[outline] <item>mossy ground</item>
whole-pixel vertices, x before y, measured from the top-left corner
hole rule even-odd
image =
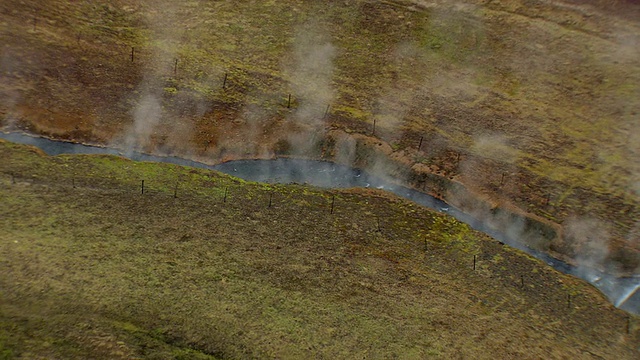
[[[539,261],[503,245],[451,218],[377,191],[351,190],[331,191],[297,185],[279,186],[246,182],[215,172],[163,164],[138,163],[111,156],[45,156],[28,147],[0,141],[0,226],[3,230],[0,236],[0,353],[5,358],[130,358],[391,358],[486,358],[637,357],[638,319],[632,318],[628,334],[626,314],[612,307],[594,287],[555,271]],[[145,180],[145,193],[141,194],[141,180]],[[334,213],[329,212],[335,196]]]

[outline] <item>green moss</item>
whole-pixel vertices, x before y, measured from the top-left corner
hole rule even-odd
[[[172,87],[166,87],[162,90],[164,90],[164,92],[170,95],[174,95],[178,93],[178,90],[176,88]]]

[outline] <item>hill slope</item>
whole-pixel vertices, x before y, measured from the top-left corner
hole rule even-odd
[[[98,358],[310,358],[393,358],[637,358],[640,323],[614,308],[591,286],[555,271],[539,261],[499,243],[450,218],[380,192],[359,190],[328,191],[295,185],[276,186],[248,183],[218,173],[164,164],[137,163],[110,156],[44,156],[32,148],[0,141],[0,211],[0,289],[0,353],[5,358],[84,358],[89,354]],[[335,196],[334,214],[330,214],[331,199]]]
[[[56,138],[111,143],[186,156],[199,156],[213,161],[280,154],[329,159],[400,178],[454,202],[465,203],[454,190],[441,186],[441,178],[464,183],[475,197],[484,197],[494,206],[514,207],[561,225],[565,231],[544,249],[614,271],[633,273],[640,267],[638,169],[639,144],[636,118],[640,112],[640,8],[635,1],[470,1],[448,2],[414,1],[296,1],[278,2],[114,0],[104,2],[11,0],[0,3],[0,41],[3,45],[0,63],[0,115],[3,128],[17,127]],[[372,158],[362,154],[362,137],[381,152]]]

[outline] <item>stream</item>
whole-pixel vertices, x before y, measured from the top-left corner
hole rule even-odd
[[[15,132],[5,133],[0,131],[0,138],[11,142],[36,146],[49,155],[72,154],[106,154],[120,156],[136,161],[162,162],[217,171],[250,181],[284,184],[293,183],[306,184],[326,188],[349,188],[354,187],[375,188],[390,192],[421,205],[452,216],[459,220],[505,244],[519,249],[543,261],[557,270],[580,278],[590,283],[601,291],[616,307],[640,316],[640,274],[629,277],[618,277],[592,268],[576,267],[554,258],[545,253],[530,248],[522,244],[514,235],[499,231],[487,224],[434,197],[412,189],[371,175],[364,171],[346,166],[324,161],[283,158],[264,160],[237,160],[215,165],[210,165],[187,159],[170,156],[159,156],[136,152],[125,152],[118,149],[52,140]]]

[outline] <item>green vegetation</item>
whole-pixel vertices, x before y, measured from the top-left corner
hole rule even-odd
[[[297,185],[276,186],[246,182],[219,173],[164,164],[138,163],[111,156],[43,156],[29,147],[0,142],[0,229],[0,289],[0,354],[5,358],[111,358],[200,359],[229,358],[351,358],[358,356],[381,358],[521,357],[525,358],[578,356],[586,350],[604,357],[636,358],[637,324],[626,334],[626,314],[614,308],[591,286],[548,268],[544,263],[500,244],[453,219],[376,191],[351,190],[331,191]],[[334,214],[329,213],[332,196],[336,197]],[[571,307],[567,307],[566,294],[572,294]],[[475,272],[472,267],[474,254],[478,258]],[[145,194],[139,191],[144,178]]]
[[[254,2],[216,1],[114,0],[98,4],[87,2],[10,0],[3,7],[0,37],[5,45],[2,84],[12,100],[0,106],[0,115],[18,118],[18,125],[36,133],[73,140],[111,142],[128,129],[142,94],[149,92],[161,98],[163,119],[145,148],[151,152],[169,142],[177,153],[200,152],[207,143],[205,155],[257,156],[288,151],[281,141],[290,134],[317,134],[317,128],[297,120],[298,109],[304,109],[304,116],[320,118],[330,104],[325,126],[348,133],[370,135],[373,119],[378,119],[376,137],[392,146],[392,152],[401,163],[429,163],[471,186],[500,195],[501,200],[561,224],[572,214],[592,214],[613,224],[612,235],[619,240],[628,238],[637,217],[637,146],[628,134],[634,131],[640,88],[640,65],[637,54],[637,9],[621,4],[593,4],[585,9],[549,2],[500,1],[482,5],[472,2],[426,6],[410,1],[270,1]],[[499,187],[486,176],[507,171],[517,174],[517,179]],[[246,147],[229,145],[224,141],[236,133],[245,134]],[[475,146],[497,134],[503,139],[493,150]],[[304,64],[324,64],[310,74],[299,71]],[[491,155],[506,149],[514,156],[498,159]],[[463,163],[452,162],[451,151],[464,155]],[[319,83],[327,85],[305,92],[299,88]],[[415,151],[415,142],[424,136],[422,152]],[[332,55],[317,50],[331,43]],[[287,94],[293,94],[294,104],[287,109]],[[176,131],[174,119],[186,125]],[[317,111],[304,105],[319,103]],[[624,239],[627,247],[638,247]],[[135,61],[129,58],[135,47]]]
[[[586,216],[606,223],[608,262],[626,273],[637,272],[640,250],[636,232],[639,215],[637,123],[640,96],[639,7],[624,1],[568,5],[560,1],[439,2],[425,6],[419,1],[202,1],[140,0],[78,1],[7,0],[0,3],[0,125],[66,140],[117,144],[131,128],[134,115],[150,97],[157,102],[157,124],[139,144],[143,149],[218,161],[241,157],[283,155],[337,159],[354,157],[355,165],[391,169],[394,177],[418,180],[411,184],[446,197],[449,179],[477,204],[475,195],[490,198],[487,207],[518,208],[559,224]],[[253,184],[214,173],[168,165],[140,164],[105,156],[44,158],[4,142],[0,171],[0,266],[0,323],[0,358],[83,358],[88,352],[104,358],[305,357],[320,353],[328,357],[479,357],[524,358],[624,356],[637,336],[620,334],[621,314],[607,307],[593,289],[558,275],[454,221],[381,194]],[[559,238],[543,246],[572,257],[572,245]],[[333,194],[340,200],[335,217],[326,214]],[[472,255],[479,257],[476,273],[468,272]],[[565,292],[576,297],[567,311]],[[275,204],[265,209],[271,193]],[[304,72],[308,64],[320,67]]]

